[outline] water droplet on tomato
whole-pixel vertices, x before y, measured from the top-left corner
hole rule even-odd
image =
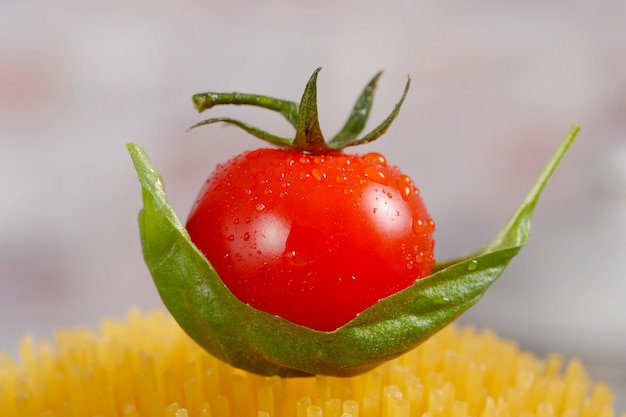
[[[306,265],[307,261],[303,255],[298,252],[294,250],[287,252],[286,257],[289,263],[295,266],[302,266]]]
[[[384,185],[388,185],[388,182],[386,177],[384,173],[378,168],[374,166],[368,166],[363,169],[363,175],[380,184]]]
[[[407,185],[403,185],[399,187],[399,190],[402,197],[404,201],[408,200],[408,199],[411,194],[411,187]]]
[[[340,165],[350,165],[351,162],[350,159],[345,156],[342,156],[337,159],[337,160]]]
[[[229,235],[227,239],[229,241],[234,241],[235,238],[234,235]]]
[[[249,232],[245,232],[243,238],[244,241],[248,241],[250,238],[250,234]]]
[[[363,159],[380,166],[386,166],[387,162],[385,158],[382,154],[375,152],[371,152],[363,155]]]
[[[336,177],[336,182],[338,183],[342,183],[346,181],[347,180],[347,176],[346,175],[342,173],[343,174],[338,174]]]
[[[406,264],[407,269],[411,270],[412,269],[413,269],[415,265],[414,264],[413,260],[408,260]]]
[[[263,212],[265,209],[265,205],[261,203],[260,203],[256,205],[255,210],[258,212]]]
[[[240,220],[239,218],[235,218],[233,221],[234,224],[239,224]]]
[[[409,186],[413,186],[413,182],[409,176],[403,174],[399,176],[398,181]]]
[[[396,186],[400,192],[401,195],[404,200],[407,200],[411,194],[413,190],[413,185],[412,181],[409,177],[405,175],[401,175],[396,181]]]
[[[321,181],[326,178],[326,173],[316,168],[317,169],[313,169],[311,174],[317,181]]]
[[[247,224],[250,224],[252,220],[252,219],[251,217],[247,217],[245,220],[246,225]]]
[[[412,225],[412,229],[414,233],[419,234],[424,233],[425,229],[425,226],[423,220],[419,218],[413,218]]]

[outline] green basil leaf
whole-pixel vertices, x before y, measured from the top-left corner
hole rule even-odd
[[[417,346],[475,304],[529,239],[530,221],[536,203],[546,183],[578,133],[579,127],[573,126],[516,212],[489,246],[469,257],[439,266],[431,276],[417,280],[414,285],[380,301],[337,330],[330,332],[316,331],[255,309],[237,299],[225,286],[209,262],[190,240],[185,228],[168,203],[162,179],[142,149],[134,144],[127,145],[142,187],[144,208],[140,211],[139,222],[143,255],[163,302],[180,325],[199,345],[218,358],[236,367],[259,374],[292,377],[319,374],[337,376],[349,376],[362,373]]]

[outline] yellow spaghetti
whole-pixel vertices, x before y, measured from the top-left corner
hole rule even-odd
[[[131,417],[456,417],[614,417],[612,392],[606,384],[592,382],[579,361],[574,359],[567,362],[559,355],[550,355],[542,360],[522,350],[514,343],[499,338],[490,331],[478,331],[471,327],[449,326],[415,350],[368,373],[352,378],[319,377],[288,379],[259,376],[235,369],[215,359],[196,346],[179,328],[172,318],[159,310],[148,314],[133,310],[124,321],[103,320],[99,333],[87,330],[58,331],[52,343],[27,337],[20,344],[18,363],[5,354],[0,354],[0,412],[1,416],[38,417],[126,416]]]

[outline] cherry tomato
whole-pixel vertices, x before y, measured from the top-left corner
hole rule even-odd
[[[227,287],[242,301],[256,308],[322,332],[335,330],[381,299],[409,286],[417,279],[429,275],[434,264],[434,224],[413,181],[393,166],[388,165],[380,153],[355,155],[332,151],[321,154],[309,154],[289,149],[259,149],[240,154],[218,167],[203,186],[188,218],[187,227],[191,239],[205,255]]]

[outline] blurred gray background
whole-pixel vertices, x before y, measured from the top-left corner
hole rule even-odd
[[[573,121],[580,124],[583,131],[545,191],[534,218],[532,240],[484,299],[460,320],[489,328],[540,354],[553,350],[583,359],[593,377],[613,383],[619,411],[626,411],[626,88],[626,2],[616,0],[544,2],[361,0],[290,2],[285,0],[251,1],[21,1],[4,0],[0,4],[0,349],[15,353],[19,339],[28,331],[45,338],[58,326],[96,325],[101,316],[123,316],[130,306],[162,306],[141,257],[136,220],[141,204],[140,189],[124,144],[131,141],[142,144],[164,176],[172,204],[184,220],[199,187],[217,163],[260,143],[236,128],[209,126],[185,134],[185,128],[203,118],[192,110],[191,94],[209,90],[254,92],[298,100],[311,71],[322,65],[318,88],[322,128],[330,135],[342,125],[363,85],[383,68],[371,125],[385,117],[399,97],[408,73],[413,85],[399,118],[384,138],[359,150],[378,150],[415,180],[437,224],[437,255],[440,260],[466,253],[488,243],[513,211]],[[236,116],[283,135],[291,131],[281,117],[260,109],[221,108],[211,114]]]

